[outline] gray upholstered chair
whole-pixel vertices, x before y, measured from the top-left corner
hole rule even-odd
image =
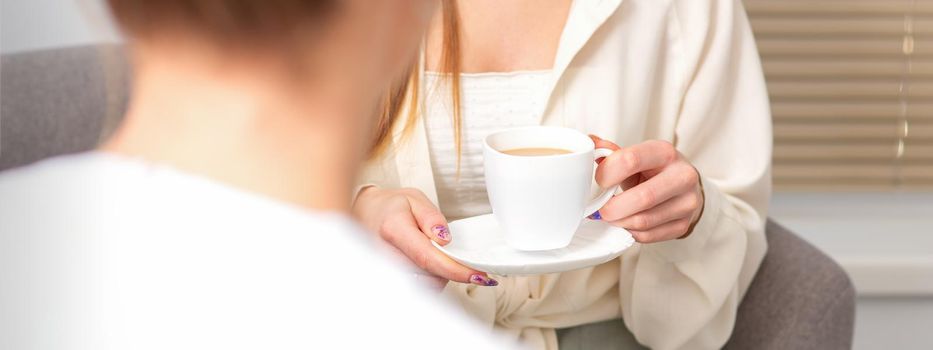
[[[95,146],[103,134],[116,123],[126,106],[128,71],[120,46],[87,46],[22,53],[3,56],[0,67],[0,170],[23,165],[56,155],[85,151]],[[774,222],[769,222],[767,227],[768,253],[739,309],[735,330],[726,348],[733,349],[846,349],[851,347],[854,317],[855,292],[850,280],[840,267],[826,255]],[[561,343],[572,343],[576,339],[603,336],[598,333],[615,332],[614,337],[632,339],[618,321],[561,330]],[[608,341],[605,348],[618,348],[617,344]]]

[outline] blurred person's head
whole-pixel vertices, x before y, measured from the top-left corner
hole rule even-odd
[[[347,193],[359,164],[371,144],[373,131],[387,87],[408,69],[434,8],[432,0],[108,0],[109,7],[129,44],[134,69],[133,92],[126,120],[105,148],[112,151],[164,162],[247,188],[315,206],[344,208],[344,204],[314,204],[305,199],[310,195]],[[328,186],[298,189],[287,186],[289,176],[333,177]],[[283,179],[256,180],[258,169],[276,170]],[[242,158],[242,166],[231,166]]]
[[[287,64],[293,77],[317,80],[331,74],[355,74],[377,82],[396,76],[414,54],[421,37],[421,33],[432,12],[431,0],[395,0],[387,1],[341,0],[108,0],[112,12],[121,29],[139,51],[145,54],[147,49],[162,50],[175,50],[185,45],[201,49],[203,53],[216,53],[226,60],[250,59]],[[373,86],[375,90],[382,91],[383,87]]]

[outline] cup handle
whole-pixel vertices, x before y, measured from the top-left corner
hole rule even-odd
[[[617,185],[604,190],[586,206],[584,213],[584,217],[587,217],[597,211],[609,201],[614,196],[617,191],[620,191],[621,187]],[[608,156],[614,152],[613,150],[602,148],[594,149],[594,160],[600,158]]]

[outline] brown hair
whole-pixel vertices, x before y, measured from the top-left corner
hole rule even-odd
[[[299,42],[307,31],[316,29],[338,2],[331,0],[108,0],[108,4],[117,22],[124,32],[132,37],[147,38],[169,30],[184,31],[186,35],[196,35],[215,43],[230,47],[281,44],[285,46]]]
[[[407,77],[393,85],[387,95],[377,128],[377,133],[371,153],[372,158],[385,152],[393,140],[390,136],[392,127],[401,116],[402,108],[407,106],[406,122],[402,134],[403,138],[410,133],[418,121],[419,107],[419,93],[420,87],[419,74],[423,67],[419,66],[416,61],[412,66]],[[460,82],[461,60],[459,24],[459,13],[454,0],[443,0],[441,4],[442,18],[442,46],[440,60],[440,70],[448,80],[451,87],[451,100],[453,108],[452,118],[453,122],[455,148],[458,173],[460,164],[462,143],[461,138],[461,99]]]

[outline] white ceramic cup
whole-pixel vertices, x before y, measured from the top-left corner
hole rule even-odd
[[[594,180],[595,159],[607,156],[613,152],[608,149],[594,149],[594,143],[589,137],[573,129],[537,126],[500,131],[491,134],[485,139],[484,152],[485,179],[487,191],[494,215],[505,234],[505,241],[514,249],[528,251],[534,251],[555,249],[568,246],[582,220],[603,206],[614,194],[618,186],[603,191],[595,199],[591,199],[591,187]],[[522,156],[505,154],[501,152],[522,148],[550,148],[566,150],[571,153],[540,156]]]

